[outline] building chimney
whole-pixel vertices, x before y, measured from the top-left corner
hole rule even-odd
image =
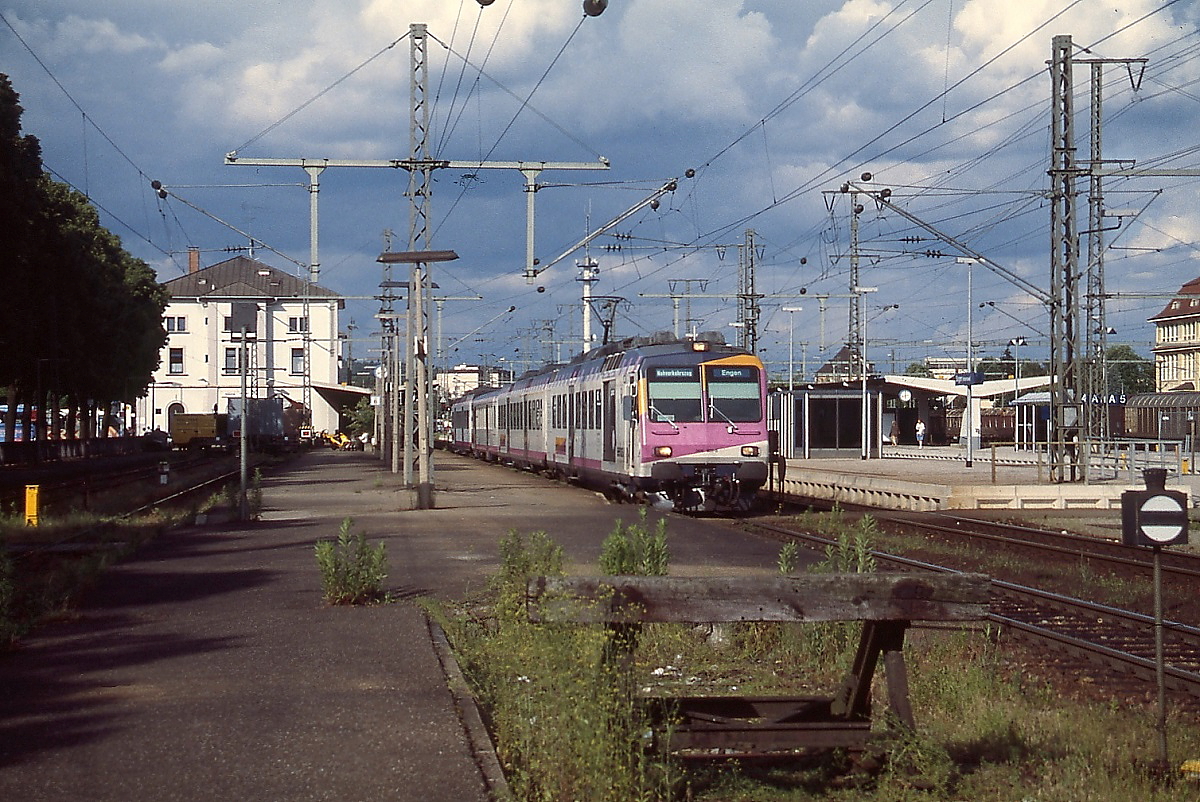
[[[188,274],[197,273],[200,269],[200,249],[196,246],[189,246],[188,251]]]

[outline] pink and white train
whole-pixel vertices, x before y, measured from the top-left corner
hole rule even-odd
[[[760,359],[744,350],[725,345],[718,334],[682,341],[653,338],[638,338],[604,346],[577,358],[570,363],[520,377],[507,387],[474,391],[453,404],[451,412],[451,449],[489,460],[501,461],[601,488],[619,498],[645,500],[686,512],[748,510],[768,475],[769,446],[765,409],[766,375]]]

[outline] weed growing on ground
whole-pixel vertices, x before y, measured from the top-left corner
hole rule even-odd
[[[793,540],[785,543],[780,549],[777,561],[777,565],[779,572],[783,575],[787,575],[794,572],[798,562],[799,548],[797,542]]]
[[[336,542],[327,540],[319,541],[315,546],[316,559],[321,573],[324,598],[329,604],[344,605],[361,604],[378,600],[383,596],[382,583],[387,575],[386,545],[381,542],[374,547],[368,545],[364,532],[353,532],[353,519],[346,518],[341,522]]]
[[[620,802],[669,798],[670,776],[643,746],[649,723],[632,696],[625,667],[611,659],[610,631],[603,626],[534,624],[529,621],[525,607],[526,588],[531,577],[562,575],[563,550],[542,531],[525,536],[513,530],[500,543],[501,567],[489,586],[490,607],[446,622],[464,670],[485,707],[514,800],[588,800]],[[618,529],[619,536],[650,547],[643,552],[623,545],[610,547],[622,566],[632,552],[648,558],[644,564],[660,566],[665,558],[665,532],[660,528],[654,533],[636,525]]]
[[[0,650],[5,649],[20,633],[20,628],[15,619],[15,595],[16,591],[13,573],[12,559],[4,552],[4,543],[0,540]]]
[[[652,533],[647,523],[647,511],[644,507],[639,510],[639,521],[626,526],[618,519],[613,530],[602,543],[599,561],[601,573],[609,575],[663,576],[667,574],[670,557],[666,534],[666,518],[659,518]]]
[[[252,520],[258,520],[261,515],[263,507],[263,497],[262,484],[263,476],[260,468],[255,468],[251,479],[250,486],[247,492],[247,501],[249,513]]]
[[[958,631],[910,630],[905,651],[917,731],[891,726],[880,711],[879,743],[857,762],[836,751],[760,763],[717,760],[680,769],[660,754],[644,749],[650,725],[605,656],[610,637],[603,626],[530,624],[524,605],[529,577],[562,574],[563,552],[544,532],[523,536],[511,531],[501,544],[502,563],[485,599],[464,606],[445,623],[464,669],[486,711],[515,801],[542,802],[577,799],[650,802],[685,799],[697,802],[917,802],[1008,802],[1026,799],[1053,802],[1195,801],[1195,784],[1167,781],[1153,772],[1154,717],[1139,705],[1074,703],[1033,682],[998,648],[996,633],[983,628]],[[742,631],[723,644],[695,627],[654,624],[640,629],[634,669],[640,691],[682,695],[811,693],[812,688],[835,686],[844,672],[831,639],[813,635],[822,625],[777,625]],[[845,525],[821,570],[829,572],[873,568],[869,555],[873,522]],[[1200,755],[1200,732],[1173,714],[1170,724],[1171,750],[1179,759]],[[880,682],[873,701],[878,712],[888,705]],[[852,655],[855,639],[846,638],[839,646]],[[790,560],[781,550],[781,571]]]

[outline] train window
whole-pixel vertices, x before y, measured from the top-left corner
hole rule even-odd
[[[694,366],[655,366],[648,369],[647,378],[648,407],[651,421],[678,422],[697,422],[702,420],[701,388],[699,378],[698,368]]]
[[[716,422],[756,422],[762,419],[762,404],[761,400],[758,368],[753,366],[710,366],[706,367],[707,388],[709,403],[709,420]]]

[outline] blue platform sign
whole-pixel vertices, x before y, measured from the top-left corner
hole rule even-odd
[[[954,374],[954,381],[957,386],[970,386],[982,384],[985,380],[985,376],[983,372],[962,372]]]

